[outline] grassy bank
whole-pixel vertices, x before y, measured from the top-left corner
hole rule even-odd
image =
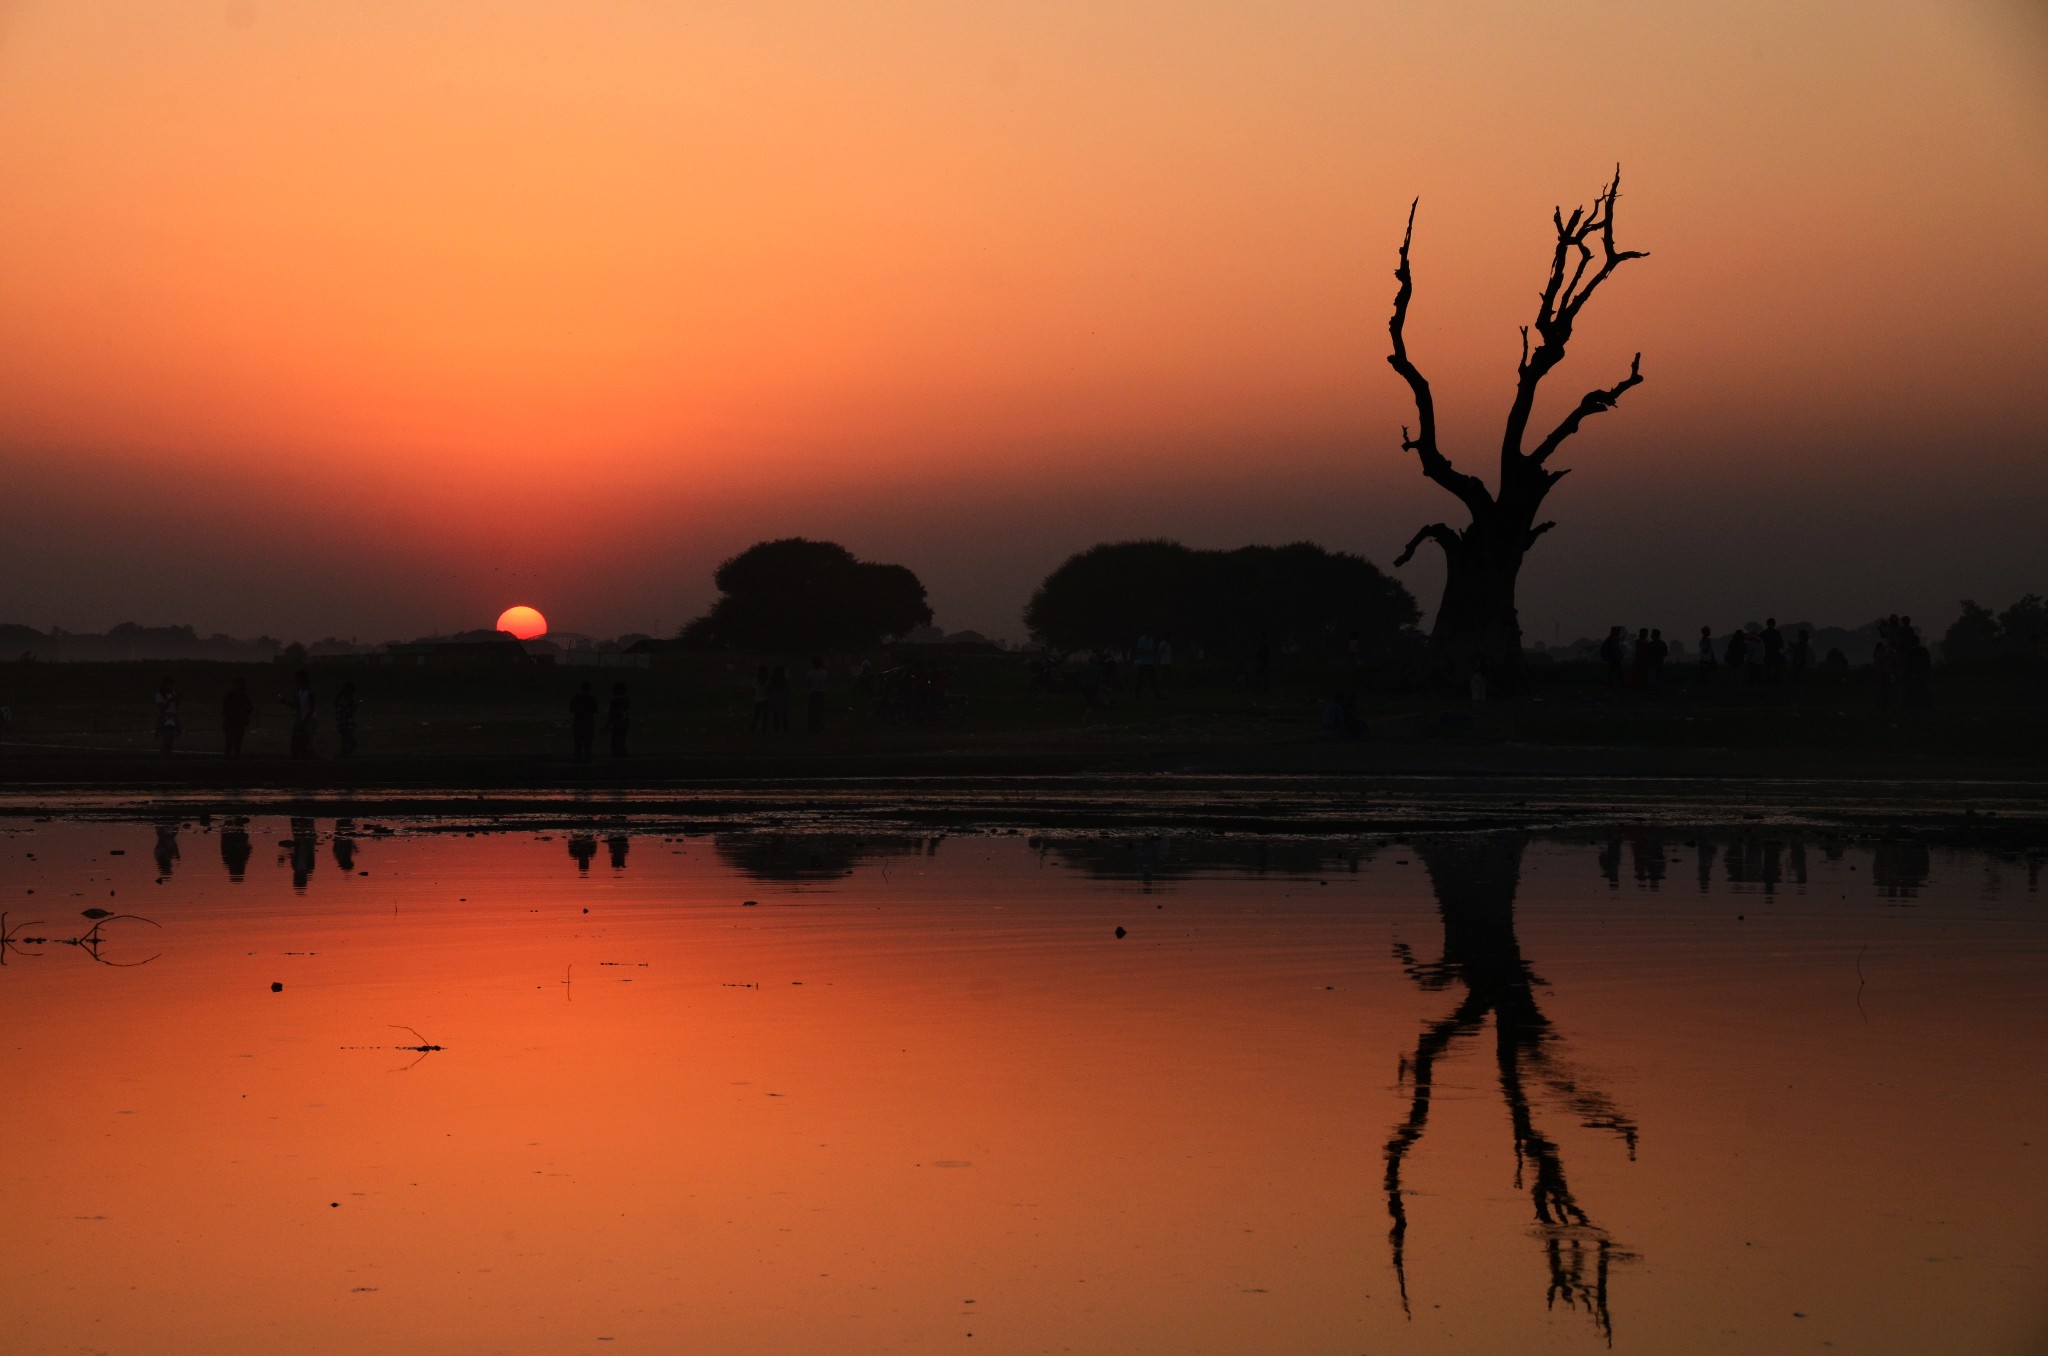
[[[1530,695],[1502,702],[1455,701],[1321,665],[1280,663],[1262,689],[1223,667],[1181,664],[1166,700],[1110,693],[1101,709],[1089,709],[1077,692],[1034,690],[1022,656],[980,653],[941,658],[950,700],[943,716],[903,721],[850,684],[851,661],[835,662],[823,733],[806,734],[801,676],[792,694],[790,733],[750,734],[752,658],[694,655],[650,671],[533,667],[449,669],[395,667],[357,660],[315,661],[310,668],[323,705],[316,752],[335,752],[330,702],[343,683],[354,682],[361,701],[358,763],[462,776],[458,765],[484,768],[565,763],[570,750],[569,698],[585,680],[601,695],[623,680],[634,701],[629,763],[643,775],[851,775],[919,770],[1062,771],[1171,765],[1282,770],[1409,765],[1483,766],[1490,757],[1514,766],[1609,767],[1622,755],[1649,754],[1718,774],[1779,774],[1790,764],[1840,771],[1928,765],[2026,773],[2048,767],[2048,682],[2029,672],[1938,668],[1929,709],[1882,708],[1867,670],[1843,684],[1697,684],[1679,672],[1666,693],[1611,692],[1597,666],[1540,667]],[[0,776],[57,775],[74,764],[88,782],[111,765],[148,766],[155,755],[153,691],[169,675],[181,692],[183,729],[171,764],[191,772],[220,761],[220,697],[239,676],[257,703],[244,761],[259,766],[284,757],[292,671],[281,664],[0,663],[0,697],[12,714],[0,751]],[[1348,740],[1325,729],[1323,714],[1332,692],[1357,688],[1365,738]]]

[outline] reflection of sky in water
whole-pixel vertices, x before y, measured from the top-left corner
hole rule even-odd
[[[2048,1145],[2041,861],[1772,831],[1346,841],[1207,835],[681,835],[618,823],[493,834],[395,822],[199,819],[20,826],[6,833],[0,1015],[12,1063],[0,1262],[26,1349],[227,1350],[553,1351],[610,1337],[610,1350],[940,1349],[1158,1351],[1699,1351],[2023,1350],[2048,1331]]]

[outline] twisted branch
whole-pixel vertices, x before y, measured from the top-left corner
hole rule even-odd
[[[1522,354],[1517,366],[1517,390],[1505,426],[1502,451],[1503,477],[1511,475],[1523,458],[1523,446],[1537,390],[1544,377],[1563,359],[1576,317],[1594,294],[1622,263],[1648,256],[1646,251],[1620,250],[1615,244],[1613,230],[1620,178],[1620,167],[1590,209],[1576,208],[1567,218],[1559,208],[1552,213],[1557,242],[1533,327],[1540,341],[1532,351],[1524,327]],[[1585,415],[1610,407],[1621,392],[1640,382],[1639,353],[1628,380],[1606,392],[1593,392],[1529,460],[1538,464],[1575,431]],[[1605,404],[1589,404],[1604,394]],[[1594,246],[1600,245],[1596,268]]]
[[[1393,348],[1387,360],[1409,385],[1415,402],[1419,423],[1412,437],[1404,424],[1402,448],[1416,453],[1424,475],[1458,497],[1477,518],[1493,509],[1493,499],[1480,479],[1457,471],[1438,448],[1436,418],[1430,385],[1409,356],[1405,342],[1405,324],[1413,290],[1410,251],[1415,217],[1420,199],[1412,202],[1395,275],[1398,285],[1389,331]]]
[[[1612,387],[1588,392],[1573,410],[1528,456],[1529,463],[1540,466],[1567,439],[1576,433],[1583,420],[1590,416],[1613,408],[1624,393],[1643,381],[1640,371],[1641,355],[1639,351],[1632,360],[1630,375]]]
[[[1418,546],[1425,540],[1436,540],[1448,555],[1460,543],[1457,533],[1444,523],[1431,523],[1419,529],[1393,563],[1396,568],[1403,566],[1411,559]]]

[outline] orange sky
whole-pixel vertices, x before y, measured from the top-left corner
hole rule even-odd
[[[1649,250],[1594,305],[1552,403],[1613,380],[1640,346],[1648,382],[1572,449],[1555,532],[1533,557],[1523,611],[1532,638],[1594,630],[1609,610],[1706,609],[1716,626],[1767,610],[1839,621],[2048,587],[2033,505],[2047,495],[2048,27],[2014,3],[1342,4],[735,5],[0,1],[0,473],[0,619],[88,628],[124,619],[376,639],[488,619],[524,600],[572,632],[672,626],[705,603],[712,563],[760,537],[805,531],[918,569],[946,624],[1015,633],[1024,593],[1065,554],[1104,537],[1165,533],[1212,545],[1310,536],[1387,561],[1413,528],[1450,508],[1397,451],[1406,393],[1382,362],[1393,247],[1408,199],[1421,194],[1413,344],[1447,411],[1447,446],[1483,470],[1544,256],[1550,205],[1584,199],[1623,161],[1622,243]],[[1434,603],[1432,564],[1410,583]]]

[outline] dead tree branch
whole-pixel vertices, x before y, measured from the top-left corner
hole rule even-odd
[[[1451,550],[1458,540],[1456,532],[1444,523],[1432,523],[1418,530],[1392,564],[1397,568],[1405,565],[1412,557],[1418,546],[1425,540],[1434,540],[1447,551]]]
[[[1435,408],[1430,385],[1409,356],[1405,340],[1405,323],[1413,292],[1410,251],[1418,199],[1412,203],[1395,274],[1398,284],[1389,330],[1393,348],[1387,360],[1411,388],[1419,422],[1413,436],[1404,425],[1402,449],[1415,452],[1425,476],[1457,496],[1477,518],[1491,511],[1493,500],[1483,483],[1476,477],[1457,471],[1438,446]]]
[[[1513,474],[1524,455],[1523,447],[1538,388],[1546,375],[1563,359],[1577,316],[1589,300],[1622,263],[1648,256],[1646,251],[1620,250],[1615,244],[1613,230],[1620,178],[1619,165],[1611,182],[1596,198],[1593,209],[1576,208],[1567,218],[1559,208],[1552,213],[1557,242],[1533,327],[1540,342],[1531,350],[1526,327],[1523,331],[1523,352],[1517,367],[1517,389],[1505,426],[1502,450],[1503,478]],[[1640,382],[1639,353],[1628,380],[1607,392],[1592,392],[1530,459],[1539,463],[1570,435],[1586,415],[1610,407],[1621,392]],[[1608,396],[1605,404],[1591,404],[1602,395]],[[1596,267],[1594,242],[1600,247]]]

